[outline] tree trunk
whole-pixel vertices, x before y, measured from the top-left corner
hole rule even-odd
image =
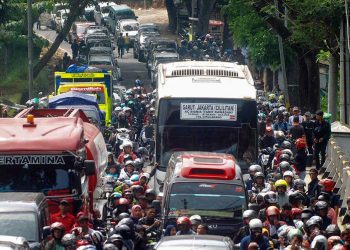
[[[338,68],[338,59],[336,54],[331,54],[330,57],[329,67],[329,71],[328,76],[329,74],[328,89],[328,111],[332,116],[332,120],[335,121],[337,116],[337,88]]]
[[[167,10],[168,16],[168,23],[169,21],[168,27],[171,32],[175,32],[177,28],[177,12],[176,7],[173,0],[165,0],[165,5]]]
[[[209,24],[210,16],[212,10],[216,2],[215,0],[201,0],[200,3],[200,9],[198,19],[198,24],[197,28],[196,33],[198,36],[202,36],[208,33],[209,28]]]
[[[71,5],[70,12],[66,21],[62,29],[57,36],[55,40],[49,49],[40,59],[38,63],[34,66],[33,71],[33,77],[34,79],[38,76],[41,71],[47,64],[52,57],[56,52],[60,45],[64,39],[68,34],[71,28],[71,27],[75,20],[82,12],[90,1],[91,0],[76,0],[74,1],[70,1]]]
[[[305,57],[305,62],[307,66],[308,76],[308,94],[309,92],[308,99],[308,110],[315,111],[319,109],[320,107],[320,84],[319,69],[319,65],[317,62],[317,56],[318,52],[309,52]]]

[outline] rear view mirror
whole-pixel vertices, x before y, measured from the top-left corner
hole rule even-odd
[[[95,174],[95,162],[92,160],[85,160],[84,162],[84,166],[85,174],[86,176],[90,176]]]

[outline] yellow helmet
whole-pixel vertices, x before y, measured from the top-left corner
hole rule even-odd
[[[284,99],[284,95],[281,94],[278,99],[279,99],[279,100],[281,103]]]
[[[271,101],[275,99],[275,94],[271,93],[273,94],[269,94],[268,97],[269,101]]]
[[[279,187],[283,187],[287,188],[288,186],[287,182],[285,180],[281,179],[279,181],[278,179],[275,183],[275,187],[277,188]]]

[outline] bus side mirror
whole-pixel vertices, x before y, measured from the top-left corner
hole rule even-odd
[[[90,176],[95,174],[95,162],[92,160],[85,160],[84,163],[84,168],[85,174],[86,176]]]

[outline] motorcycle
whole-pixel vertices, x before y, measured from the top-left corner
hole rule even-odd
[[[130,141],[130,130],[125,128],[119,128],[121,129],[117,129],[115,137],[116,138],[114,148],[115,155],[119,155],[121,151],[120,147],[124,142],[125,141]]]
[[[114,176],[105,176],[104,181],[103,187],[103,191],[101,195],[101,198],[104,199],[108,199],[113,192],[114,190],[115,185],[115,181],[113,177]]]

